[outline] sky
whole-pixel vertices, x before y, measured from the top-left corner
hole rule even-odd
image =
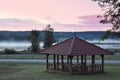
[[[97,16],[103,14],[103,13],[102,9],[98,6],[99,5],[91,0],[0,0],[0,30],[17,31],[27,31],[36,29],[39,30],[44,30],[47,25],[51,23],[51,27],[54,28],[55,31],[65,31],[69,32],[70,31],[74,32],[75,31],[104,31],[109,29],[112,27],[109,25],[104,25],[99,23],[100,19],[97,18]]]

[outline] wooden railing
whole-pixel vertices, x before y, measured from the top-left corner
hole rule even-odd
[[[86,73],[93,72],[98,72],[102,71],[102,65],[99,65],[97,64],[93,66],[92,65],[80,66],[79,65],[78,71],[81,72],[88,72]]]
[[[90,72],[102,72],[104,70],[102,69],[102,65],[98,65],[98,64],[94,65],[94,66],[91,66],[91,65],[86,65],[86,66],[85,65],[84,66],[79,64],[79,65],[74,64],[72,65],[72,71],[74,73],[75,72],[75,73],[90,73]],[[63,70],[63,72],[69,72],[70,71],[70,66],[66,64],[63,65],[64,66],[62,70],[62,65],[60,63],[59,66],[56,64],[56,67],[54,67],[54,64],[50,63],[48,64],[48,70],[56,70],[56,71],[62,71]],[[55,69],[54,69],[55,68]]]
[[[102,66],[103,65],[97,65],[93,66],[96,67],[92,70],[95,72],[98,72],[103,71]]]
[[[48,64],[48,69],[50,70],[54,70],[54,65],[51,63]]]

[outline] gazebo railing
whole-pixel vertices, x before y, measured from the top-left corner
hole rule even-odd
[[[93,67],[92,65],[80,65],[80,64],[79,65],[76,65],[76,64],[72,64],[72,72],[74,73],[75,72],[75,73],[90,73],[90,72],[102,72],[104,70],[102,69],[102,65],[99,64],[95,64]],[[48,70],[59,71],[61,72],[61,71],[63,72],[69,72],[70,71],[70,65],[66,64],[63,65],[63,69],[62,69],[62,65],[60,64],[59,65],[55,64],[56,66],[54,66],[54,64],[51,63],[48,63]],[[63,71],[62,71],[63,70]]]
[[[103,71],[102,67],[103,66],[99,64],[98,66],[98,64],[93,67],[96,67],[92,70],[95,72],[98,72]]]

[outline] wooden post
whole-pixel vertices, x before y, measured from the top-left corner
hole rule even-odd
[[[79,56],[77,54],[76,58],[77,56],[77,68],[78,70],[79,62]]]
[[[48,60],[49,54],[46,54],[46,68],[48,71],[49,66],[48,68],[49,58]]]
[[[83,67],[83,55],[81,55],[81,64]]]
[[[86,66],[86,54],[85,57],[85,61],[84,66]]]
[[[54,53],[53,58],[54,70],[56,70],[56,55]]]
[[[94,72],[95,64],[95,55],[92,55],[92,72]]]
[[[64,71],[64,60],[63,62],[64,57],[65,56],[61,55],[61,61],[62,71]]]
[[[59,70],[59,55],[57,55],[57,70]]]
[[[102,61],[102,71],[104,71],[104,55],[101,55]]]
[[[70,58],[70,75],[72,72],[72,60],[73,56],[69,56]]]
[[[69,56],[67,56],[67,65],[69,65]]]

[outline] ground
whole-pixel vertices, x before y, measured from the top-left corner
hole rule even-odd
[[[62,74],[56,73],[58,74],[54,73],[49,73],[45,71],[45,64],[43,63],[11,63],[5,62],[7,63],[0,63],[0,80],[116,80],[120,79],[120,64],[109,65],[105,65],[105,69],[106,71],[105,73],[91,74],[84,74],[76,75]]]
[[[46,57],[46,55],[40,54],[0,54],[0,59],[45,59]],[[105,60],[120,60],[120,54],[116,55],[118,54],[113,54],[115,55],[105,55]],[[88,59],[91,59],[91,56],[87,56]],[[96,55],[96,58],[101,60],[101,58],[99,58],[100,56],[97,57]],[[51,58],[53,58],[53,56],[48,57]]]

